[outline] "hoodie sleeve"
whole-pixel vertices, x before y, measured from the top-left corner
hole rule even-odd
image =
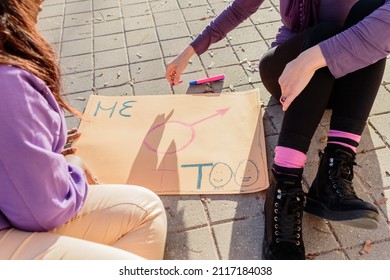
[[[0,211],[14,228],[29,231],[45,231],[50,230],[63,224],[73,217],[82,207],[86,197],[88,187],[84,173],[80,168],[68,164],[60,152],[65,141],[64,128],[65,124],[62,113],[52,106],[54,98],[49,90],[42,92],[36,82],[38,78],[27,72],[13,67],[8,67],[9,69],[0,72],[0,79],[2,83],[0,90],[2,101],[0,105],[0,175],[1,179],[0,190]]]
[[[200,35],[190,44],[194,49],[198,56],[206,51],[210,46],[210,45],[219,41],[222,39],[231,31],[251,15],[257,11],[257,10],[264,1],[265,0],[234,0],[215,20],[210,23]]]
[[[341,33],[324,41],[319,44],[326,61],[329,69],[334,76],[338,78],[372,64],[385,57],[390,53],[390,1],[387,2],[358,23]]]

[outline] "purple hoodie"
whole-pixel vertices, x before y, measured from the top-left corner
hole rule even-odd
[[[390,52],[390,0],[387,0],[384,5],[376,10],[356,25],[341,33],[319,44],[331,73],[337,78],[367,66],[387,56]],[[232,30],[251,15],[256,12],[264,0],[235,0],[213,21],[206,28],[191,44],[195,51],[199,55],[206,51],[210,45],[224,38],[228,32]],[[298,6],[296,4],[297,0],[280,0],[280,9],[282,25],[276,35],[276,39],[272,46],[279,45],[297,34],[294,30],[302,31],[309,23],[307,18],[309,14],[313,14],[313,6],[305,5],[298,17],[296,11]],[[314,22],[333,21],[337,22],[342,25],[350,9],[357,0],[319,0],[319,11],[312,18]],[[318,5],[317,0],[312,0],[314,4]]]
[[[82,207],[86,197],[88,187],[84,173],[81,169],[66,162],[64,156],[60,154],[66,141],[67,131],[64,116],[53,95],[43,81],[29,72],[17,67],[5,65],[0,65],[0,94],[2,100],[0,104],[0,230],[11,227],[27,231],[48,231],[63,224],[73,217]]]

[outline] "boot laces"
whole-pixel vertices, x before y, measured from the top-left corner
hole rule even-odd
[[[282,242],[286,242],[293,243],[298,246],[302,243],[302,218],[304,202],[304,192],[299,188],[289,188],[285,191],[278,187],[275,199],[274,208],[274,229],[275,241],[278,243]],[[283,184],[286,185],[287,181]]]
[[[329,177],[331,184],[332,188],[339,198],[345,200],[350,199],[354,199],[358,198],[355,192],[352,184],[353,174],[353,166],[357,165],[353,158],[345,156],[341,156],[337,157],[330,157],[328,164],[329,170],[328,168]]]

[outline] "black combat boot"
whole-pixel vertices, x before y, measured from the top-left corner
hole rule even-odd
[[[338,221],[347,225],[369,229],[374,229],[378,227],[379,214],[377,208],[373,205],[360,199],[356,194],[352,185],[353,173],[353,165],[356,165],[355,160],[355,153],[348,148],[337,145],[330,145],[326,148],[324,153],[320,153],[320,163],[317,175],[308,193],[305,208],[305,212],[333,221]]]
[[[302,220],[304,201],[304,193],[301,184],[301,173],[297,176],[291,175],[278,174],[272,169],[273,176],[267,192],[264,210],[265,218],[265,226],[262,253],[263,260],[305,260],[305,250],[302,238]]]

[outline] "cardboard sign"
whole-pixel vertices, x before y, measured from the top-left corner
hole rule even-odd
[[[101,184],[132,184],[146,187],[159,194],[173,195],[186,194],[221,194],[250,193],[266,189],[268,185],[267,165],[261,107],[259,101],[259,91],[258,89],[243,92],[197,95],[109,96],[91,95],[85,111],[86,119],[81,121],[79,129],[81,136],[75,145],[78,149],[77,154],[86,162]]]

